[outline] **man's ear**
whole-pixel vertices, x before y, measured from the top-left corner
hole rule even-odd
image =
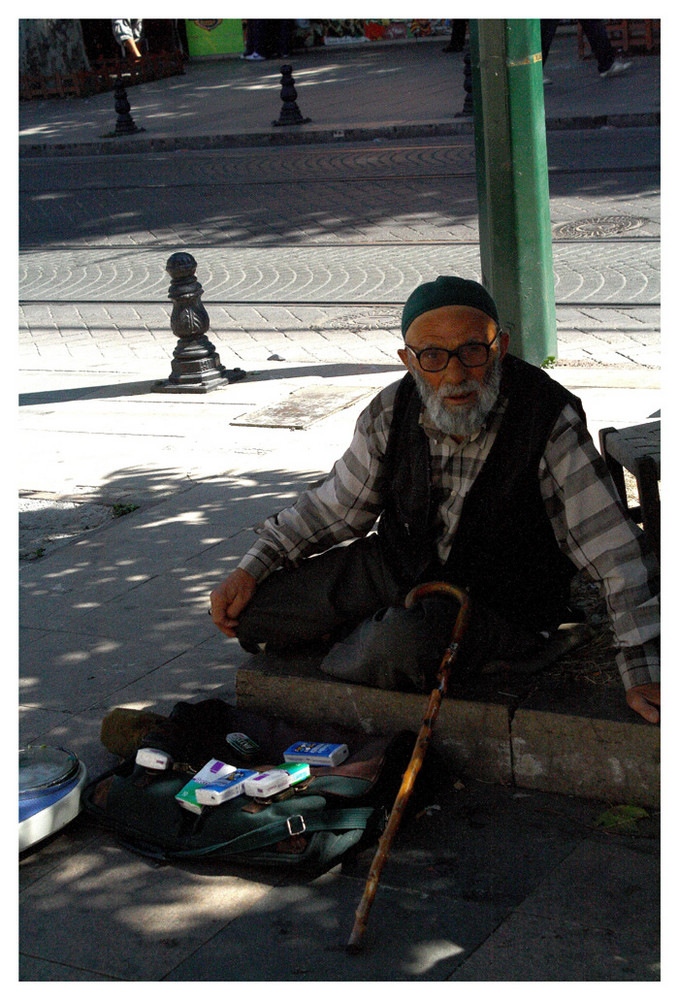
[[[503,359],[508,349],[510,337],[508,332],[502,330],[500,333],[500,358]]]
[[[410,370],[409,362],[408,364],[409,356],[407,350],[404,348],[397,351],[399,357],[402,363]]]

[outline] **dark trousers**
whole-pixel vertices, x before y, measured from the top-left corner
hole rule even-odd
[[[450,21],[451,33],[449,43],[443,51],[458,52],[463,50],[466,37],[467,22],[464,18]]]
[[[298,567],[278,570],[262,582],[240,619],[237,637],[247,643],[267,643],[284,650],[330,638],[334,640],[319,669],[340,679],[388,689],[430,691],[452,631],[459,608],[458,602],[446,596],[429,597],[406,609],[403,601],[411,586],[397,579],[384,560],[375,534],[302,561]],[[462,674],[476,671],[491,659],[522,659],[534,653],[545,643],[543,636],[510,623],[477,601],[471,604],[470,622],[457,656],[456,669]]]
[[[293,36],[293,21],[289,19],[272,20],[248,19],[246,34],[247,39],[245,53],[249,54],[255,51],[260,55],[270,58],[275,56],[288,57],[291,52]]]
[[[603,20],[599,19],[591,19],[589,20],[580,20],[579,22],[592,50],[597,62],[599,72],[605,72],[610,68],[616,58]],[[551,45],[560,21],[556,19],[541,19],[541,44],[543,65],[546,63]]]

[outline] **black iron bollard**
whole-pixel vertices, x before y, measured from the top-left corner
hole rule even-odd
[[[109,135],[114,136],[119,136],[131,134],[144,131],[144,127],[138,127],[135,123],[130,112],[130,106],[126,90],[121,77],[118,76],[114,88],[114,104],[117,117],[115,131]]]
[[[465,98],[462,110],[455,115],[455,117],[473,117],[472,75],[469,45],[467,45],[464,52],[463,63],[463,84],[465,92]]]
[[[203,290],[195,275],[197,265],[193,256],[186,252],[176,252],[168,259],[166,269],[171,279],[168,296],[174,303],[171,318],[171,329],[179,341],[174,351],[169,379],[154,384],[151,391],[158,392],[191,393],[204,393],[245,378],[247,373],[239,368],[228,370],[222,365],[215,348],[205,335],[209,327],[209,318],[201,299]]]
[[[282,75],[281,82],[281,92],[280,97],[283,103],[279,119],[272,122],[272,126],[293,125],[310,123],[312,119],[303,117],[296,102],[297,95],[294,84],[291,65],[282,65],[281,70]]]

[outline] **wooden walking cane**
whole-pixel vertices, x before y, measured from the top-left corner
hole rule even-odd
[[[436,679],[437,683],[430,695],[427,710],[418,735],[417,740],[388,821],[379,842],[368,876],[362,898],[356,911],[354,926],[346,947],[349,952],[359,952],[370,909],[375,896],[380,876],[422,763],[429,744],[442,699],[446,692],[450,668],[455,661],[460,642],[466,629],[469,617],[469,598],[464,590],[444,582],[432,582],[418,586],[409,592],[405,600],[405,606],[409,608],[418,600],[428,595],[442,593],[454,597],[460,604],[451,639],[445,651]]]

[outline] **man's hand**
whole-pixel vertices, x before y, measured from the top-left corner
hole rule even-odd
[[[255,579],[245,570],[238,568],[211,592],[211,611],[213,622],[223,633],[230,637],[235,637],[239,616],[254,594],[256,587]]]
[[[629,706],[638,713],[650,723],[658,723],[660,718],[659,706],[660,706],[660,683],[649,683],[630,688],[626,693],[626,699]]]

